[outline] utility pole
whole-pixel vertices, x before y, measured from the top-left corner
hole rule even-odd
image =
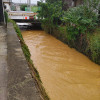
[[[31,0],[29,0],[29,6],[31,12]]]
[[[32,0],[27,0],[27,7],[29,7],[31,12],[31,1]]]

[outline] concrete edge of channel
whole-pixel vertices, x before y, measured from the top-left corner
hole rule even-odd
[[[12,23],[8,23],[7,28],[7,55],[8,69],[8,73],[7,90],[8,90],[7,93],[7,100],[42,100],[41,95],[41,93],[39,91],[34,78],[33,79],[30,73],[31,73],[31,72],[28,65],[22,50],[21,47],[21,45],[18,38],[16,33],[13,27],[13,24]]]

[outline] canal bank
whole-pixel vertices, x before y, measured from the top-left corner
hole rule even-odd
[[[55,27],[57,26],[52,27],[51,32],[50,34],[49,29],[49,27],[48,29],[46,25],[44,25],[43,28],[46,32],[47,33],[48,33],[64,43],[70,47],[75,49],[79,52],[85,55],[86,56],[92,61],[99,65],[100,65],[100,54],[99,49],[100,51],[99,47],[100,49],[100,27],[97,27],[95,31],[94,32],[94,33],[91,32],[90,34],[83,36],[82,35],[82,40],[79,36],[78,39],[74,40],[75,39],[69,40],[67,35],[68,33],[66,31],[67,27],[62,25]],[[88,37],[85,37],[86,36]]]
[[[33,79],[30,73],[31,73],[31,72],[28,65],[25,57],[21,48],[21,45],[16,33],[13,27],[13,24],[12,23],[8,23],[7,32],[7,56],[8,68],[7,73],[8,71],[7,84],[7,100],[42,100],[40,91],[39,90],[37,84],[36,86],[36,82],[34,78]],[[4,100],[6,100],[5,98]]]

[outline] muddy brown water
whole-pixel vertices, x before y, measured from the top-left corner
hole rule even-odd
[[[22,34],[26,44],[28,45],[31,55],[31,59],[32,59],[35,66],[39,72],[41,79],[46,90],[51,100],[100,100],[100,66],[96,64],[91,61],[85,56],[74,49],[73,48],[69,48],[68,45],[65,44],[53,37],[47,34],[43,31],[37,30],[33,31],[23,31]]]

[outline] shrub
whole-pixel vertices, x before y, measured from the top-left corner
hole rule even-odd
[[[75,7],[70,9],[66,12],[64,16],[64,20],[67,24],[67,34],[68,32],[67,36],[69,40],[74,40],[78,38],[76,37],[82,34],[84,35],[85,34],[89,33],[89,32],[94,30],[95,29],[97,25],[98,15],[86,6],[78,6],[80,7]]]
[[[62,1],[60,0],[54,1],[56,0],[52,1],[54,0],[50,0],[45,3],[40,3],[39,5],[41,8],[39,12],[39,15],[38,15],[42,20],[42,24],[43,26],[47,26],[47,28],[49,31],[49,33],[53,32],[51,31],[54,26],[58,25],[60,18],[62,14]]]
[[[91,54],[92,60],[99,64],[100,64],[100,32],[99,30],[99,34],[95,34],[92,36],[91,36],[89,44],[89,48],[91,52]]]

